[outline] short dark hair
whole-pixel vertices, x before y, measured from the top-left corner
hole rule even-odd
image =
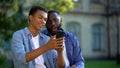
[[[30,9],[29,14],[30,15],[34,15],[37,10],[39,10],[43,11],[47,13],[47,10],[45,8],[38,6],[34,6]]]
[[[57,13],[59,16],[60,14],[58,11],[54,10],[49,10],[48,13],[48,17],[50,13]]]

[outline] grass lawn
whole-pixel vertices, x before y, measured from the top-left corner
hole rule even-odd
[[[85,61],[85,68],[120,68],[120,65],[118,65],[117,66],[116,61],[110,60],[95,60],[93,61]]]

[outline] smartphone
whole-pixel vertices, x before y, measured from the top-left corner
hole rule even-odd
[[[64,35],[65,35],[63,31],[57,31],[56,36],[56,38],[64,37]]]

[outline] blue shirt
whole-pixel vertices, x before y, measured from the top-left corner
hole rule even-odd
[[[65,34],[65,42],[67,54],[68,59],[70,63],[70,66],[74,65],[78,68],[84,68],[84,60],[82,56],[81,48],[80,47],[79,42],[75,36],[71,33],[67,31],[66,31],[61,28],[62,32],[63,30]],[[49,34],[47,30],[48,29],[46,29],[41,32],[49,36]]]
[[[32,51],[33,50],[32,47],[33,46],[32,37],[30,32],[28,28],[27,27],[25,28],[15,32],[13,35],[11,45],[12,55],[13,53],[14,68],[35,68],[35,65],[34,60],[30,61],[31,62],[26,62],[26,58],[25,57],[26,53]],[[43,54],[43,56],[46,67],[47,68],[57,68],[57,61],[56,63],[57,58],[57,54],[55,50],[50,50],[46,52]],[[40,35],[39,39],[40,41],[39,42],[40,46],[41,46],[47,43],[49,39],[49,37],[39,32],[39,37]]]

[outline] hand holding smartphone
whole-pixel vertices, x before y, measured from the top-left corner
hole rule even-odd
[[[63,31],[57,31],[56,36],[56,38],[60,38],[65,36],[63,35],[65,35]],[[63,45],[58,45],[61,47]]]
[[[56,36],[56,38],[64,37],[64,32],[62,31],[57,31]]]

